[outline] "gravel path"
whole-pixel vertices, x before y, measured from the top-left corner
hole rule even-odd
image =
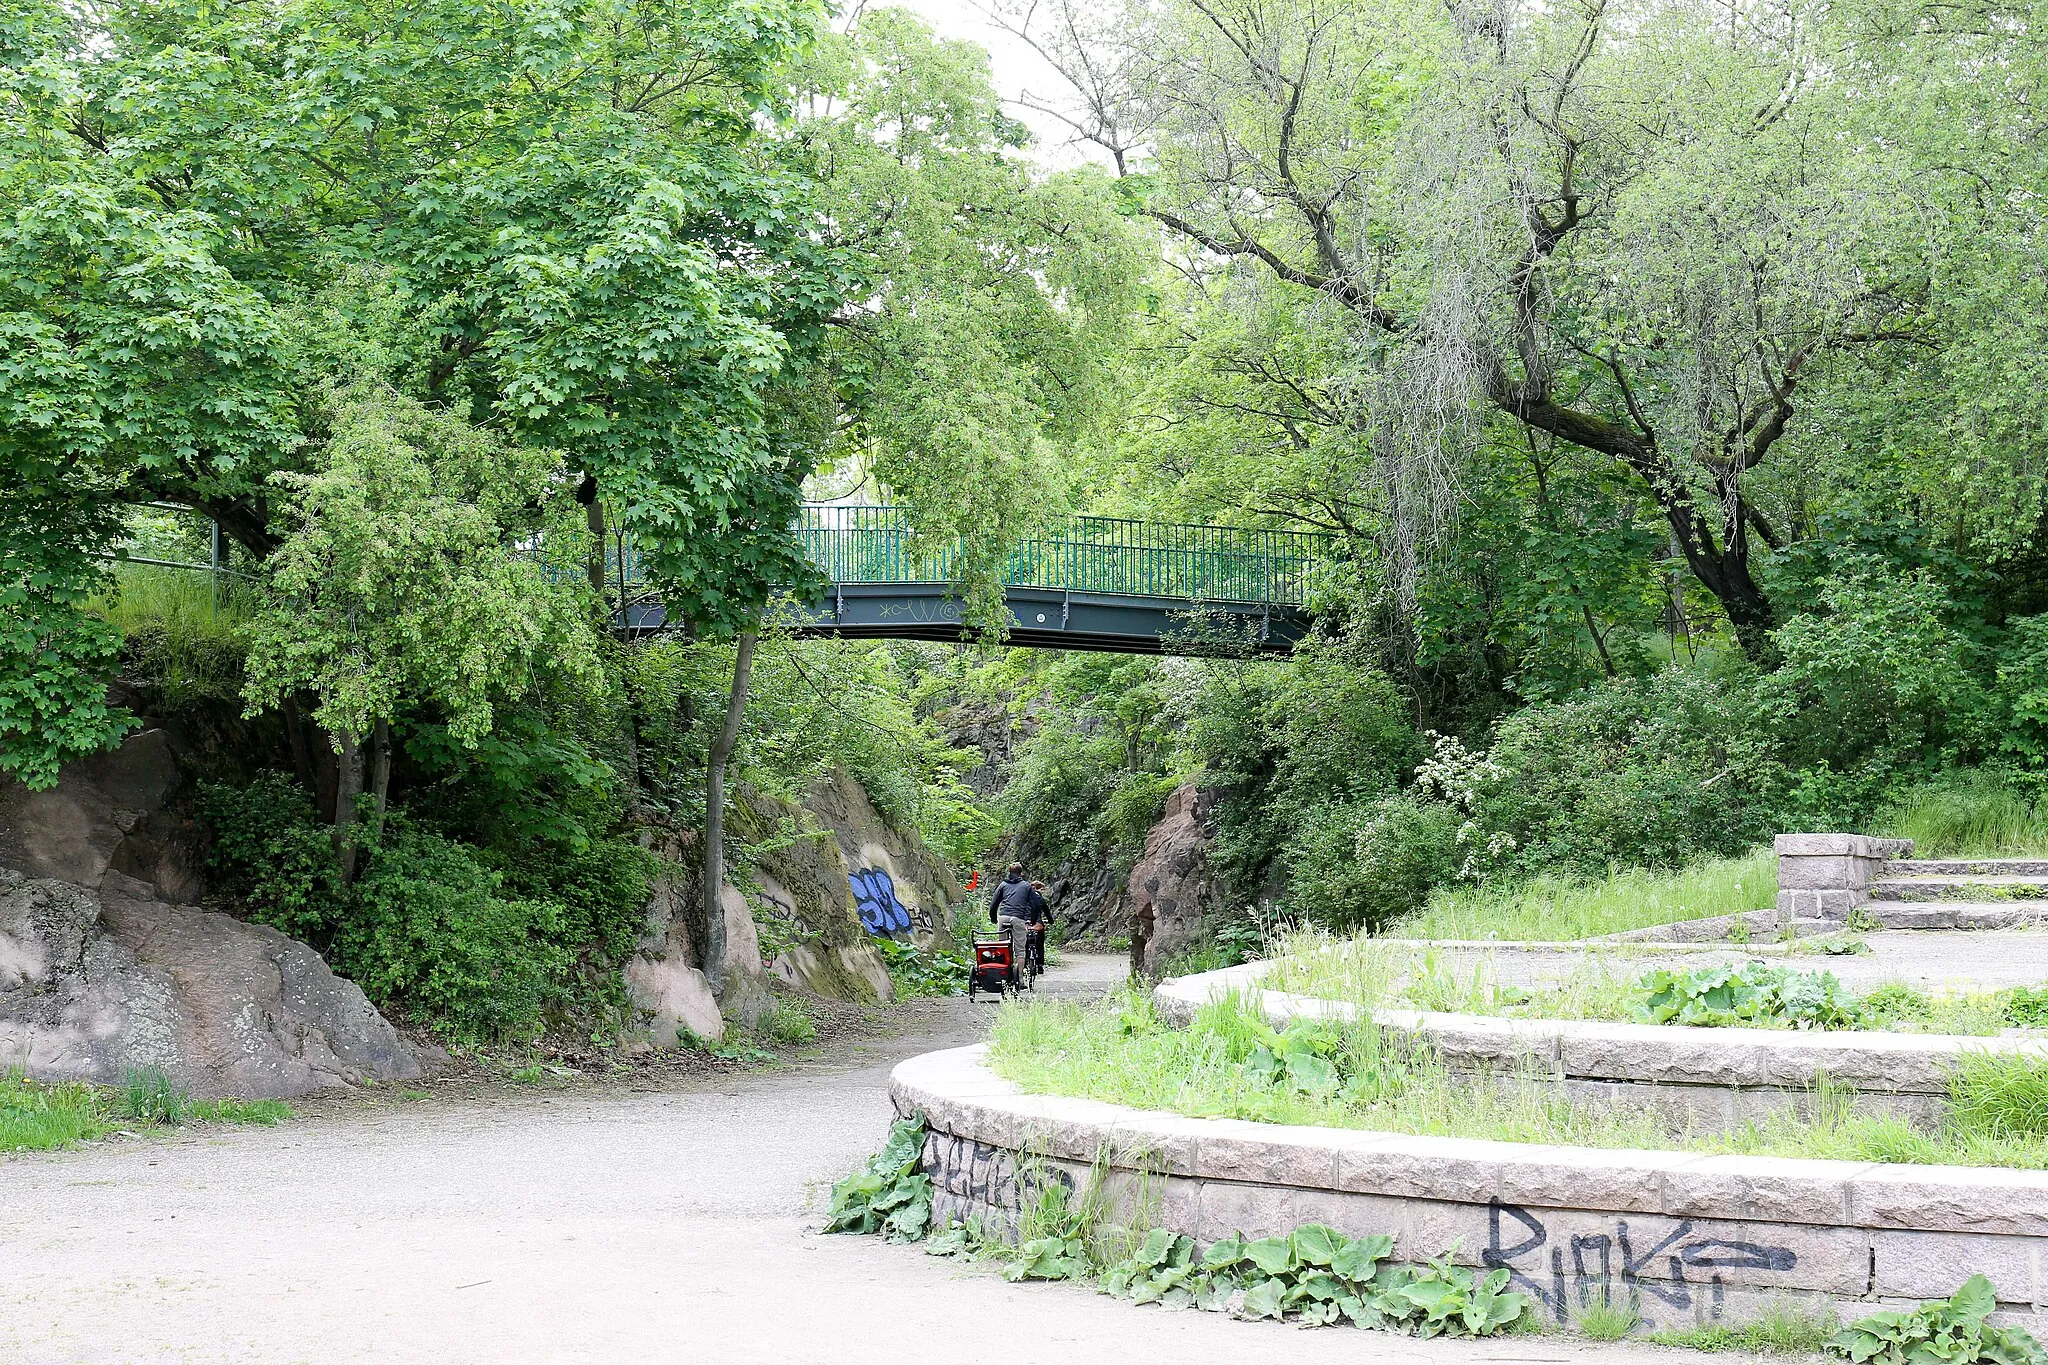
[[[960,1000],[929,1009],[919,1033],[841,1050],[807,1068],[737,1075],[642,1094],[577,1087],[505,1098],[338,1108],[270,1130],[216,1130],[0,1160],[0,1362],[318,1363],[639,1362],[952,1362],[1289,1362],[1679,1362],[1689,1357],[1651,1347],[1595,1347],[1546,1336],[1486,1343],[1414,1342],[1377,1333],[1315,1332],[1131,1307],[1072,1286],[1011,1286],[988,1272],[864,1238],[816,1235],[825,1187],[877,1146],[889,1121],[887,1070],[901,1056],[976,1040],[991,1009]],[[1097,995],[1121,976],[1121,959],[1072,956],[1043,983],[1050,994]]]

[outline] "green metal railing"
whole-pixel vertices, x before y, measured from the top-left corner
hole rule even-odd
[[[1304,533],[1211,526],[1158,524],[1113,518],[1075,517],[1019,544],[1004,570],[1005,585],[1203,601],[1301,605],[1309,566],[1328,555],[1328,537]],[[808,557],[835,583],[949,582],[957,577],[958,546],[920,542],[904,509],[885,506],[807,504],[794,527]]]
[[[1330,538],[1318,534],[1199,525],[1175,525],[1096,517],[1074,517],[1020,543],[1003,569],[1005,585],[1204,602],[1301,606],[1309,567],[1329,555]],[[906,509],[873,505],[805,504],[793,528],[807,556],[830,581],[847,584],[948,583],[958,579],[958,543],[934,543],[915,535]],[[607,536],[607,576],[631,592],[646,582],[630,534]],[[128,548],[130,561],[225,574],[217,526],[213,528],[212,565],[147,557],[135,551],[154,547],[138,536]],[[537,540],[517,546],[518,553],[537,553]],[[582,573],[581,569],[553,566],[550,573]]]

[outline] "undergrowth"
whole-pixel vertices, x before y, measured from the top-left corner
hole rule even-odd
[[[1493,1335],[1523,1322],[1531,1304],[1527,1295],[1507,1290],[1508,1270],[1480,1271],[1452,1264],[1449,1253],[1422,1264],[1391,1263],[1395,1238],[1385,1235],[1350,1236],[1323,1224],[1304,1224],[1287,1235],[1248,1239],[1234,1235],[1200,1247],[1190,1236],[1153,1224],[1146,1177],[1125,1183],[1126,1202],[1116,1206],[1106,1193],[1118,1179],[1100,1155],[1078,1191],[1061,1178],[1049,1178],[1029,1156],[1019,1160],[1018,1185],[1023,1194],[1012,1237],[976,1221],[950,1223],[925,1241],[928,1254],[994,1259],[1010,1281],[1082,1281],[1128,1302],[1225,1313],[1243,1320],[1290,1320],[1302,1326],[1354,1325],[1420,1337]],[[920,1115],[894,1124],[887,1144],[863,1169],[835,1184],[826,1231],[877,1234],[897,1243],[924,1240],[932,1230],[933,1183],[919,1168],[925,1126]]]

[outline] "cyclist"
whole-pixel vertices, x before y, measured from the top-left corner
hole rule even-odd
[[[989,918],[1010,940],[1012,985],[1021,984],[1026,965],[1031,925],[1046,915],[1046,902],[1035,886],[1024,878],[1022,864],[1014,861],[1009,867],[1005,880],[996,886],[989,903]]]

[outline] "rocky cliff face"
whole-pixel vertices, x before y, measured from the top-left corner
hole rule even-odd
[[[1206,856],[1211,801],[1201,789],[1191,783],[1173,791],[1160,821],[1153,827],[1126,883],[1119,909],[1128,916],[1131,936],[1132,973],[1156,978],[1167,960],[1200,940],[1203,916],[1212,908],[1212,884]]]
[[[631,1000],[647,1016],[650,1041],[669,1044],[685,1029],[701,1037],[719,1038],[728,1019],[751,1021],[769,1002],[768,977],[828,998],[874,1003],[890,1000],[892,984],[874,941],[882,936],[926,946],[950,941],[949,910],[964,894],[949,868],[912,833],[895,828],[876,810],[856,780],[836,770],[813,785],[796,805],[748,792],[736,792],[730,819],[736,832],[758,843],[779,832],[785,837],[758,858],[746,892],[728,884],[724,892],[726,990],[714,1000],[696,941],[701,918],[690,870],[697,864],[694,837],[685,835],[661,851],[677,872],[657,885],[649,904],[648,936],[624,971]]]
[[[20,1066],[33,1078],[119,1085],[130,1068],[157,1066],[197,1097],[286,1098],[329,1086],[412,1079],[422,1075],[422,1059],[352,983],[336,976],[312,949],[271,929],[191,906],[163,903],[150,885],[118,872],[107,872],[97,889],[0,869],[0,1068]]]
[[[313,949],[272,929],[198,908],[197,828],[176,810],[183,779],[169,732],[152,728],[131,736],[116,750],[68,765],[55,788],[37,793],[11,782],[0,787],[0,1067],[21,1065],[33,1078],[119,1084],[130,1067],[158,1066],[196,1096],[288,1097],[326,1086],[418,1078],[423,1059],[351,983],[335,975]]]

